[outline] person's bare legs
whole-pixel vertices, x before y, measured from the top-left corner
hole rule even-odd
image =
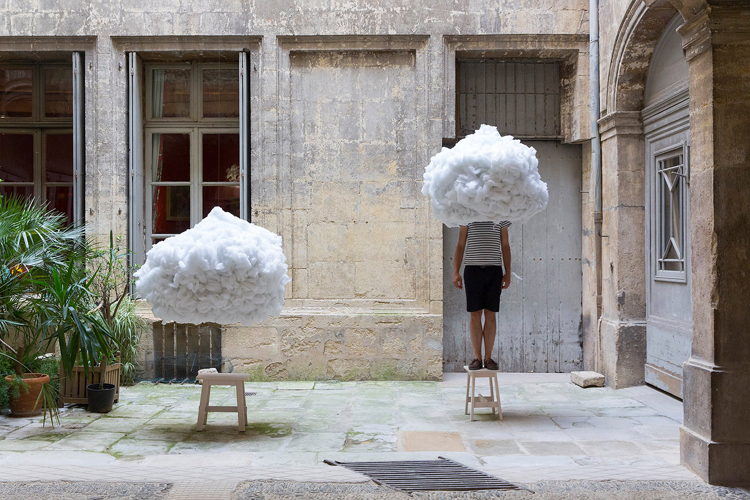
[[[484,311],[484,327],[482,332],[482,336],[484,340],[485,352],[484,361],[491,359],[496,335],[496,313],[486,309]]]
[[[470,312],[470,336],[475,358],[481,361],[483,359],[481,352],[483,334],[482,325],[482,316],[483,310]]]

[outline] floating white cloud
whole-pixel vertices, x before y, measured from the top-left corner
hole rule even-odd
[[[270,316],[278,316],[283,306],[285,285],[289,282],[286,260],[282,250],[281,237],[265,229],[240,219],[215,206],[208,216],[191,229],[156,244],[147,254],[146,264],[135,273],[137,291],[151,303],[155,316],[163,320],[197,324],[211,322],[223,324],[240,323],[247,325],[263,320]]]
[[[425,171],[422,193],[430,197],[435,216],[450,228],[478,221],[499,221],[524,222],[546,208],[549,197],[546,183],[542,181],[538,172],[538,162],[535,149],[524,145],[511,136],[501,136],[494,126],[482,125],[479,130],[461,140],[451,149],[444,148],[432,158]]]

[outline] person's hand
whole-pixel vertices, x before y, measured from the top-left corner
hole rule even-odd
[[[462,278],[459,273],[454,273],[453,276],[453,283],[456,288],[461,289],[463,288],[463,283]]]
[[[511,274],[509,273],[505,275],[504,274],[502,281],[502,289],[506,289],[510,286],[511,280]]]

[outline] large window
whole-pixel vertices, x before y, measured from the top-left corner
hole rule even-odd
[[[0,194],[18,193],[23,196],[46,202],[53,208],[65,214],[72,223],[75,217],[74,200],[74,99],[73,67],[69,64],[34,64],[0,65],[0,180]]]
[[[191,228],[217,206],[240,217],[240,92],[238,63],[179,63],[175,64],[149,64],[145,66],[146,91],[144,128],[147,240],[147,248],[160,240]]]
[[[684,281],[686,274],[687,188],[686,181],[688,177],[687,164],[687,149],[683,144],[678,147],[659,152],[655,156],[656,189],[655,193],[655,239],[653,247],[656,253],[656,278],[677,281]]]

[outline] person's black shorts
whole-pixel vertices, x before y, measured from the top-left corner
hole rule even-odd
[[[464,269],[464,275],[463,280],[466,293],[467,307],[467,312],[473,312],[485,309],[495,312],[499,312],[499,305],[502,288],[503,273],[502,266],[484,266],[466,265]]]

